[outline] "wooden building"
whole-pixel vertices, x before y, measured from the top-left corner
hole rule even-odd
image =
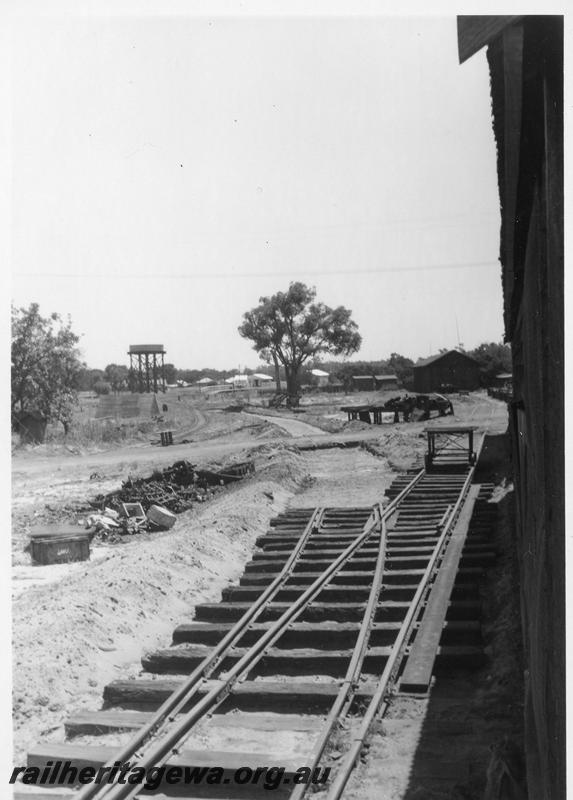
[[[512,388],[512,373],[500,373],[495,375],[491,382],[492,387],[505,388]]]
[[[356,375],[352,377],[352,389],[356,391],[373,391],[375,388],[375,380],[373,375]]]
[[[563,159],[563,16],[492,17],[458,17],[458,45],[462,63],[487,44],[501,212],[501,248],[505,338],[512,346],[513,401],[509,404],[516,506],[516,534],[519,566],[525,669],[525,744],[529,798],[533,800],[559,800],[566,797],[565,724],[565,563],[564,462]]]
[[[389,390],[398,389],[399,385],[397,376],[393,374],[387,375],[378,375],[374,376],[375,389],[379,390]]]
[[[312,380],[312,385],[320,387],[326,387],[329,382],[330,376],[328,372],[316,368],[311,370]]]
[[[450,351],[419,360],[413,367],[413,387],[415,392],[424,393],[437,391],[460,390],[470,390],[477,389],[480,384],[480,374],[478,362],[466,354],[455,350]]]

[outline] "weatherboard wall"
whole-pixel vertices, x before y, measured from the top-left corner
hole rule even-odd
[[[519,557],[525,681],[524,710],[528,795],[536,800],[555,800],[566,797],[565,716],[565,563],[564,468],[564,437],[563,184],[563,18],[559,16],[527,16],[507,24],[490,26],[496,36],[481,38],[487,42],[502,224],[500,245],[506,340],[512,343],[513,401],[509,404],[516,506],[516,546]],[[485,31],[489,21],[501,18],[459,18],[460,52],[476,31],[476,23]]]
[[[467,390],[473,390],[478,388],[480,383],[479,366],[477,362],[464,354],[457,351],[450,351],[441,356],[427,360],[423,363],[414,366],[413,371],[414,391],[422,393],[438,391],[447,386],[452,386],[456,389]]]

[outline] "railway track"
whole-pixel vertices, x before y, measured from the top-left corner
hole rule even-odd
[[[117,781],[121,765],[182,770],[180,781],[160,784],[160,796],[255,798],[272,789],[277,796],[297,800],[318,786],[329,800],[341,797],[374,718],[383,713],[392,691],[425,691],[435,670],[479,665],[483,658],[479,637],[477,582],[492,553],[479,531],[469,544],[465,538],[473,507],[484,500],[484,490],[473,485],[474,471],[462,458],[398,477],[387,493],[389,504],[370,507],[293,509],[274,519],[237,586],[227,587],[220,603],[198,605],[194,621],[175,628],[172,646],[143,656],[144,675],[132,680],[116,681],[105,687],[103,711],[77,714],[66,721],[67,743],[38,745],[28,756],[28,766],[46,770],[57,762],[69,762],[70,769],[115,769],[113,782],[89,783],[72,792],[54,788],[35,797],[119,800],[144,795],[141,784]]]

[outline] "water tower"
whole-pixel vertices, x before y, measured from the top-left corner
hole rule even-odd
[[[130,366],[129,382],[131,391],[139,393],[156,393],[160,391],[165,392],[166,388],[164,370],[164,359],[165,351],[162,344],[139,344],[129,346]]]

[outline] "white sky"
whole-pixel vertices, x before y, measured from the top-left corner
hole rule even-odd
[[[468,347],[502,338],[498,197],[487,66],[483,50],[461,67],[458,62],[455,18],[329,17],[202,17],[25,18],[13,30],[12,103],[12,297],[17,306],[39,301],[42,312],[70,313],[86,362],[94,367],[126,362],[129,343],[162,342],[169,360],[181,368],[256,366],[257,356],[237,332],[243,312],[257,304],[259,296],[284,289],[296,278],[315,286],[322,301],[351,308],[364,339],[358,358],[383,358],[396,351],[414,358],[457,344],[456,317],[461,341]]]

